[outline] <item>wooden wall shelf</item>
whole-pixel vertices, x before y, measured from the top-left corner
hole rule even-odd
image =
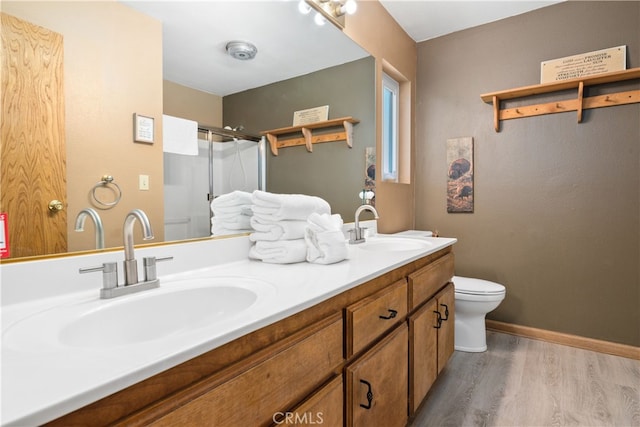
[[[501,120],[506,120],[547,114],[551,114],[572,111],[577,111],[577,120],[579,124],[582,120],[582,112],[586,109],[599,108],[640,102],[640,90],[635,90],[590,97],[583,97],[584,87],[640,78],[640,68],[631,69],[557,82],[553,82],[482,94],[481,98],[484,102],[493,104],[494,118],[494,130],[499,133]],[[504,109],[500,108],[500,101],[560,91],[570,89],[577,89],[577,98],[573,99],[513,108]]]
[[[305,145],[309,153],[313,151],[312,144],[341,141],[345,141],[350,149],[353,144],[353,125],[360,121],[349,116],[341,118],[324,121],[305,125],[280,128],[261,132],[262,135],[266,135],[273,155],[277,156],[279,148]],[[313,135],[313,129],[322,129],[340,126],[344,129],[336,132],[317,135]],[[300,133],[303,135],[280,140],[278,136],[298,134]]]

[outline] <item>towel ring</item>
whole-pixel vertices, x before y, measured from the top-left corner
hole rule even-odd
[[[96,183],[93,188],[91,193],[94,200],[97,204],[107,209],[111,208],[117,204],[120,200],[122,196],[122,191],[120,187],[114,182],[113,176],[107,175],[103,175],[100,182]],[[110,202],[106,202],[99,199],[96,194],[97,189],[109,186],[109,185],[113,186],[112,190],[113,190],[116,196],[114,200]]]

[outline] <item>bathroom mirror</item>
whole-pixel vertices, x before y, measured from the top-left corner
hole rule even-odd
[[[63,34],[67,48],[64,52],[64,61],[86,61],[86,65],[75,65],[75,70],[65,69],[64,88],[67,97],[66,113],[67,133],[67,148],[72,144],[88,147],[86,156],[82,160],[67,159],[67,176],[79,168],[85,178],[82,184],[68,178],[66,185],[69,207],[66,220],[67,230],[72,229],[76,213],[86,205],[92,186],[100,181],[104,174],[112,174],[117,184],[124,188],[125,196],[131,197],[142,177],[151,177],[150,191],[135,191],[135,203],[139,206],[156,206],[149,200],[161,198],[162,154],[159,144],[133,142],[133,113],[154,118],[157,124],[162,113],[161,94],[140,85],[129,86],[128,77],[139,72],[144,80],[153,80],[156,88],[162,85],[163,71],[161,47],[181,50],[169,40],[155,20],[135,19],[125,12],[110,24],[104,20],[105,8],[112,7],[114,2],[39,2],[3,1],[3,12],[52,30],[59,31],[54,20],[74,20],[72,34]],[[309,16],[301,16],[297,11],[297,2],[274,2],[225,1],[221,2],[173,2],[176,7],[189,8],[194,18],[201,12],[203,5],[219,3],[237,7],[237,13],[227,12],[211,16],[211,28],[221,23],[232,26],[234,19],[247,20],[250,13],[260,13],[260,30],[266,33],[282,33],[283,39],[281,50],[289,53],[279,59],[277,67],[280,71],[289,69],[301,59],[287,45],[314,38],[319,30]],[[328,50],[354,52],[353,61],[368,55],[338,29],[327,24],[322,31],[332,31],[331,42],[324,47]],[[328,162],[323,170],[339,179],[345,164],[318,150],[313,154],[316,165]],[[184,61],[193,65],[184,69],[197,68],[198,59],[207,56],[206,49],[218,49],[223,41],[208,39],[201,46],[202,53],[185,57]],[[123,46],[133,46],[137,49],[128,63],[111,62],[109,56],[121,53]],[[162,212],[152,208],[146,208],[159,237],[156,242],[165,240],[161,232]],[[360,189],[362,178],[352,179],[352,173],[341,181],[343,189],[351,187],[355,200]],[[113,216],[112,221],[120,226],[127,210],[117,207],[99,213]],[[83,246],[69,251],[90,249],[93,244],[93,225],[87,223]],[[262,74],[269,79],[258,84],[267,85],[291,78],[264,69]],[[93,134],[76,135],[71,130],[78,121],[93,127]],[[121,230],[106,235],[107,247],[121,246]],[[138,101],[131,103],[116,101],[122,92],[139,93]],[[369,138],[371,134],[365,131],[365,126],[374,131],[374,121],[360,123],[358,131]],[[278,182],[278,168],[269,169],[268,181]],[[283,4],[296,10],[295,18],[281,12]],[[305,72],[311,73],[326,66],[306,59],[314,68]],[[278,98],[287,99],[287,94],[281,93],[279,97],[272,98],[272,109],[277,109]],[[271,14],[256,6],[265,3],[271,3]],[[220,71],[218,76],[243,74],[233,69],[227,72]],[[113,123],[108,119],[116,113],[125,122]],[[119,166],[102,167],[99,163],[88,164],[89,159]],[[291,19],[306,19],[305,25],[292,25]],[[81,49],[68,45],[87,38]],[[91,82],[94,78],[103,80],[98,91]],[[119,144],[130,150],[124,155],[115,148]],[[207,91],[209,87],[196,87],[195,79],[192,88]],[[119,6],[130,8],[132,2],[122,2]],[[260,45],[260,40],[251,35],[252,42]],[[187,79],[177,83],[189,85],[188,75]],[[177,29],[188,34],[191,28]],[[288,187],[285,192],[294,192],[296,188]],[[345,115],[357,115],[350,109]],[[81,100],[70,105],[69,99]],[[269,55],[269,52],[259,51],[259,55]],[[230,62],[232,67],[239,67],[237,62]],[[239,86],[238,91],[242,92],[247,87]],[[332,203],[330,192],[325,197]],[[373,74],[373,59],[369,63]],[[349,90],[347,84],[339,90]],[[219,94],[226,97],[233,92]],[[260,128],[268,124],[256,123]],[[91,44],[98,39],[102,44]],[[309,191],[301,186],[300,192]],[[370,89],[373,100],[373,84]]]

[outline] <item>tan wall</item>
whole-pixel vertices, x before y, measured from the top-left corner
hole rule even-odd
[[[164,100],[163,104],[164,114],[196,121],[201,125],[208,125],[218,127],[222,127],[222,97],[197,90],[165,80],[163,94]],[[205,135],[200,135],[201,139]]]
[[[65,83],[69,251],[94,249],[94,228],[88,219],[84,234],[73,232],[74,218],[81,209],[92,206],[90,194],[92,188],[104,174],[112,175],[122,189],[123,196],[120,203],[112,209],[99,211],[105,227],[106,246],[122,246],[122,227],[126,213],[134,208],[143,209],[149,216],[157,241],[163,241],[162,108],[162,32],[161,23],[114,1],[100,2],[12,2],[2,1],[2,11],[61,34],[64,38],[64,69]],[[155,118],[155,145],[133,143],[133,115],[137,113]],[[150,191],[138,191],[138,178],[140,174],[150,175]],[[136,241],[140,241],[141,232],[135,231]]]
[[[411,153],[415,153],[414,133],[415,87],[417,64],[417,51],[416,44],[395,21],[378,1],[360,1],[357,13],[346,17],[345,33],[366,50],[376,59],[376,85],[378,93],[382,86],[381,78],[384,63],[389,64],[409,81],[413,95],[412,99],[410,116],[411,128],[409,137]],[[380,232],[390,233],[413,228],[415,219],[414,210],[414,193],[415,181],[410,177],[410,183],[406,184],[389,183],[378,180],[376,184],[376,207],[380,215],[378,226]],[[382,105],[379,95],[376,99],[376,148],[377,153],[381,153],[381,127]],[[378,155],[377,170],[381,170],[380,155]],[[413,177],[413,159],[410,174]]]
[[[506,300],[487,317],[500,321],[640,346],[640,140],[640,104],[586,110],[583,123],[578,125],[575,112],[505,121],[499,134],[493,131],[492,107],[480,101],[480,94],[539,83],[540,61],[627,44],[627,68],[640,67],[640,2],[565,2],[539,10],[418,44],[417,158],[420,164],[416,176],[416,226],[422,229],[438,229],[442,235],[459,238],[455,248],[457,274],[502,282],[507,288]],[[471,214],[446,214],[446,139],[471,135],[475,142],[475,212]],[[607,91],[639,89],[640,82],[634,82],[587,89],[589,96]],[[545,97],[547,103],[559,98]]]

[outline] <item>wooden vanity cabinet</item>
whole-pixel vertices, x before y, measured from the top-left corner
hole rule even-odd
[[[367,427],[371,426],[398,427],[405,426],[408,420],[407,407],[408,381],[408,329],[406,323],[403,323],[345,369],[347,426],[358,426]]]
[[[55,420],[48,425],[171,426],[183,425],[202,426],[250,426],[291,425],[404,426],[426,395],[433,382],[453,351],[454,290],[450,281],[453,274],[453,253],[450,246],[394,269],[293,315],[257,330]],[[438,316],[440,312],[441,327],[437,330]]]

